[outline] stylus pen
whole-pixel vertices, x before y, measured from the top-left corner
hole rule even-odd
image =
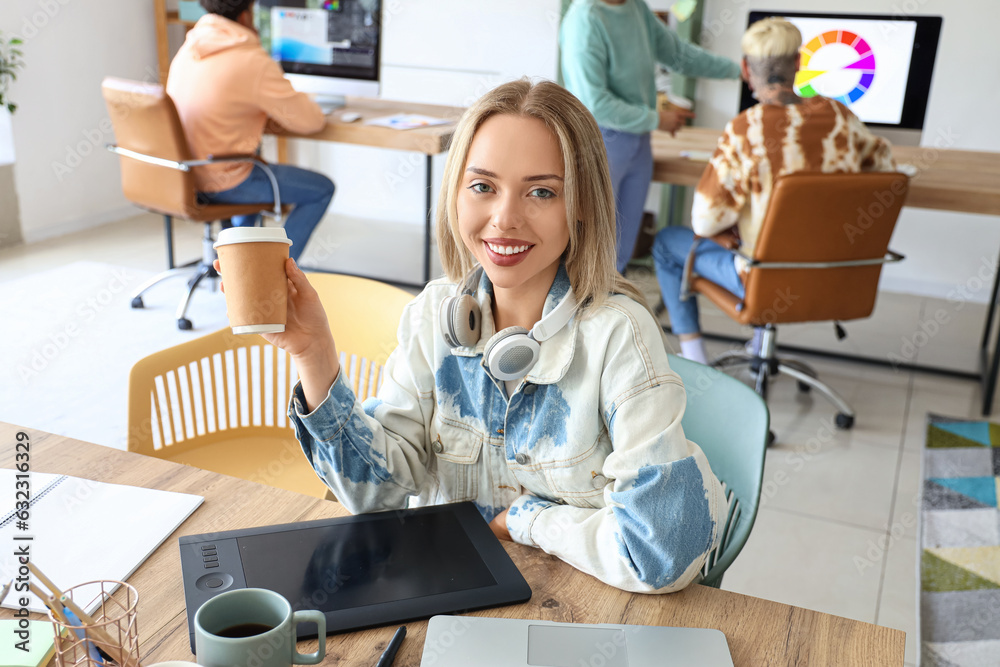
[[[385,650],[380,657],[375,667],[390,667],[406,634],[406,626],[400,626],[396,631]]]

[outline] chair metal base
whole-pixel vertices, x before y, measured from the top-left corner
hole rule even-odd
[[[831,387],[819,379],[815,370],[807,364],[799,360],[780,358],[776,353],[776,331],[773,326],[759,328],[761,332],[760,350],[754,353],[743,350],[729,350],[715,357],[710,363],[712,367],[722,369],[736,368],[744,366],[749,368],[753,377],[755,391],[766,400],[768,388],[771,379],[783,374],[792,377],[797,381],[799,390],[805,392],[814,389],[824,395],[838,410],[835,419],[835,425],[841,429],[851,429],[855,420],[855,413],[851,406]]]
[[[176,320],[178,329],[189,330],[193,328],[193,324],[186,316],[194,291],[205,278],[218,279],[219,275],[215,270],[213,264],[217,256],[214,246],[211,223],[205,223],[204,227],[205,231],[202,241],[202,256],[200,260],[191,262],[181,267],[169,269],[143,282],[131,295],[131,307],[135,309],[144,307],[142,295],[154,286],[169,279],[180,276],[190,276],[187,285],[187,289],[178,306],[176,313]]]

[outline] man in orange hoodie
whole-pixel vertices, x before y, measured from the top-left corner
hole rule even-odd
[[[190,31],[171,64],[167,84],[167,93],[175,103],[189,144],[196,157],[255,153],[260,143],[265,124],[269,118],[288,130],[303,133],[317,132],[325,126],[325,118],[318,105],[306,95],[294,90],[280,67],[262,47],[252,20],[253,0],[199,0],[207,12]],[[332,199],[335,184],[324,175],[289,165],[270,165],[278,181],[281,202],[295,205],[285,221],[285,229],[292,242],[289,255],[297,260]],[[256,203],[273,202],[273,192],[269,179],[261,169],[249,163],[232,162],[194,168],[201,199],[208,203]],[[235,226],[255,225],[258,216],[233,217]]]

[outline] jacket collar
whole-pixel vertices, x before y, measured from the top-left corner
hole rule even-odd
[[[578,317],[574,316],[561,330],[548,340],[540,343],[539,359],[524,379],[534,384],[551,384],[559,381],[566,373],[573,359],[578,327]],[[474,347],[459,347],[452,350],[453,355],[467,357],[482,356],[488,342],[496,332],[495,324],[492,313],[493,286],[484,270],[475,297],[481,312],[481,338]],[[570,288],[570,281],[564,265],[561,265],[547,295],[543,310],[543,318],[547,315],[559,304]]]

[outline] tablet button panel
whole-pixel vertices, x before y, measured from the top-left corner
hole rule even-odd
[[[195,584],[198,589],[213,593],[220,592],[232,586],[234,580],[232,576],[227,573],[212,573],[206,574],[196,580]]]

